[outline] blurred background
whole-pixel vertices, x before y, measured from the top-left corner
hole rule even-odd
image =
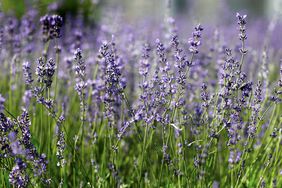
[[[130,22],[135,22],[140,20],[149,18],[158,20],[162,19],[167,10],[168,5],[170,8],[170,14],[185,19],[193,19],[204,23],[207,22],[217,22],[223,18],[226,18],[228,14],[238,11],[247,13],[250,19],[272,18],[280,14],[282,9],[282,0],[0,0],[0,5],[1,11],[7,14],[15,15],[19,18],[24,15],[27,10],[32,8],[38,10],[41,15],[42,15],[48,12],[55,12],[64,16],[69,14],[74,16],[78,15],[82,15],[85,21],[96,22],[100,20],[104,10],[104,14],[112,10],[118,10],[123,13],[124,18]],[[111,6],[111,10],[106,8]]]

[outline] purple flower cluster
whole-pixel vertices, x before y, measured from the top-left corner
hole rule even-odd
[[[64,151],[66,146],[65,139],[65,135],[62,129],[62,124],[65,119],[63,115],[61,115],[58,120],[57,123],[57,150],[56,155],[58,159],[57,166],[61,166],[62,167],[64,166],[66,162],[64,156]]]
[[[15,157],[15,165],[10,172],[9,177],[9,181],[13,186],[18,187],[27,187],[31,177],[39,177],[43,178],[47,168],[47,162],[45,154],[39,154],[34,146],[31,141],[31,133],[30,128],[31,124],[28,113],[24,110],[21,116],[14,121],[8,118],[1,112],[0,115],[0,123],[1,131],[0,133],[1,137],[0,141],[1,149],[2,150],[0,156],[2,158]],[[28,165],[31,165],[32,167],[33,174],[28,174]]]
[[[40,22],[42,27],[43,41],[46,42],[53,39],[58,38],[60,38],[60,34],[61,28],[63,24],[63,20],[61,16],[55,15],[46,15],[40,18]]]
[[[4,99],[0,93],[0,112],[1,114],[4,110],[4,109],[5,97]]]
[[[192,33],[193,37],[188,40],[189,45],[190,43],[189,51],[194,54],[197,54],[199,52],[198,49],[198,48],[201,44],[200,40],[201,36],[201,31],[203,31],[203,27],[199,24],[199,25],[195,27],[195,31]]]
[[[243,16],[238,13],[237,12],[236,16],[238,20],[239,29],[240,33],[239,34],[239,38],[242,42],[243,44],[241,48],[240,47],[240,51],[242,54],[246,54],[247,52],[246,48],[245,50],[244,42],[247,38],[246,31],[246,21],[247,15],[243,15]]]
[[[23,69],[25,80],[26,85],[31,85],[33,82],[31,66],[29,62],[25,62],[24,64],[23,62]]]
[[[111,43],[104,42],[100,48],[99,52],[102,56],[105,68],[104,71],[104,79],[105,93],[103,99],[104,102],[106,106],[106,110],[105,114],[109,119],[113,120],[117,115],[118,109],[120,105],[122,94],[122,93],[126,86],[126,84],[121,78],[121,72],[123,65],[123,61],[117,54],[115,41],[111,41]]]
[[[85,70],[86,68],[84,60],[82,58],[82,51],[79,49],[77,49],[74,54],[74,59],[76,63],[75,70],[75,72],[77,76],[77,82],[75,86],[75,90],[77,91],[79,96],[83,99],[85,94],[84,91],[87,85],[87,83],[85,81]]]
[[[37,59],[36,75],[38,76],[37,81],[40,83],[44,83],[46,87],[46,88],[50,88],[52,84],[52,80],[55,72],[56,67],[55,62],[51,57],[46,63],[44,59],[44,58],[41,57]],[[30,71],[26,65],[25,65],[24,69],[26,73],[25,72],[26,78],[26,82],[29,84],[33,83],[32,82],[31,73],[29,73]]]
[[[265,175],[265,171],[274,169],[270,174],[276,174],[280,155],[278,148],[281,143],[280,108],[282,89],[282,68],[280,64],[280,78],[276,77],[277,60],[281,54],[279,49],[256,49],[251,40],[252,36],[250,31],[247,45],[247,15],[235,14],[238,20],[240,45],[234,45],[225,40],[221,35],[225,30],[219,26],[215,33],[206,32],[202,37],[203,27],[199,24],[193,28],[192,36],[188,40],[182,40],[174,18],[149,36],[144,36],[146,28],[151,31],[157,25],[147,25],[144,29],[132,28],[126,24],[116,26],[104,24],[99,27],[85,25],[81,18],[75,18],[64,25],[62,17],[55,15],[45,15],[40,20],[43,33],[39,33],[33,20],[37,13],[28,12],[20,21],[12,18],[4,19],[5,26],[0,29],[0,61],[3,65],[0,76],[0,160],[14,159],[13,167],[5,166],[9,172],[9,183],[15,187],[43,186],[51,180],[46,177],[50,176],[54,184],[78,186],[79,180],[82,186],[106,182],[105,186],[153,186],[160,187],[165,185],[162,176],[168,176],[169,181],[177,182],[180,187],[199,181],[202,188],[216,182],[222,182],[230,180],[233,187],[245,186],[239,180],[246,180],[253,169]],[[43,38],[44,43],[36,41],[37,33]],[[250,181],[257,180],[259,175],[253,174]],[[62,29],[66,35],[60,40]],[[126,177],[131,173],[139,177]],[[267,147],[266,154],[260,151]],[[256,186],[245,181],[247,186]],[[210,171],[221,169],[214,174]],[[163,32],[163,27],[170,31]],[[262,61],[258,54],[262,53]],[[265,165],[257,165],[258,161]],[[224,180],[217,180],[222,176]],[[260,181],[265,181],[263,176]]]
[[[9,181],[13,186],[21,188],[26,187],[27,187],[29,181],[29,177],[25,174],[25,172],[27,168],[27,164],[23,162],[20,158],[19,158],[15,160],[16,164],[13,168],[9,175]]]

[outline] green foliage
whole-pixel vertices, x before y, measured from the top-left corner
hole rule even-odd
[[[3,11],[9,13],[14,14],[18,17],[21,17],[24,13],[26,9],[25,5],[24,0],[4,0],[0,1],[2,2],[2,7]]]
[[[14,15],[19,18],[20,18],[25,14],[26,10],[32,7],[33,8],[37,10],[38,10],[41,15],[48,13],[48,6],[52,4],[53,3],[58,3],[58,8],[54,11],[57,13],[63,16],[67,14],[75,15],[80,14],[82,14],[86,22],[87,21],[96,21],[99,19],[101,3],[97,4],[93,4],[91,0],[85,0],[81,2],[80,0],[57,0],[59,1],[53,0],[32,0],[28,1],[22,0],[1,0],[2,2],[2,7],[0,7],[0,9],[6,13],[13,15]]]

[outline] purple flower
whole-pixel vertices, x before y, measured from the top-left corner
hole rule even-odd
[[[201,43],[200,41],[201,35],[202,30],[203,32],[203,28],[199,23],[199,25],[195,27],[195,31],[192,33],[193,37],[188,40],[189,45],[190,43],[189,51],[193,54],[197,54],[198,52],[198,47],[199,47]]]
[[[63,24],[63,20],[61,16],[55,15],[49,16],[51,15],[46,15],[40,18],[40,22],[42,27],[43,41],[46,42],[49,40],[56,38],[60,38],[60,31]]]
[[[14,125],[14,123],[11,119],[7,117],[2,113],[0,113],[0,131],[5,133],[12,129]]]
[[[37,59],[36,75],[38,76],[37,80],[39,83],[43,83],[46,72],[45,73],[45,68],[44,59],[41,57]]]
[[[245,26],[246,25],[246,21],[247,15],[242,15],[244,16],[240,15],[241,14],[237,12],[236,15],[236,16],[238,20],[238,24],[241,28],[241,26]]]
[[[243,15],[243,16],[238,13],[236,13],[236,16],[238,20],[239,30],[240,31],[239,35],[239,39],[241,40],[243,44],[241,48],[240,47],[240,51],[242,54],[246,54],[247,52],[246,48],[245,50],[244,42],[247,38],[246,33],[246,19],[247,15]]]
[[[281,61],[280,72],[280,78],[278,84],[279,87],[282,88],[282,59],[279,61]]]
[[[64,152],[66,145],[65,141],[65,137],[64,133],[62,129],[62,124],[64,120],[65,120],[64,115],[61,115],[57,122],[57,131],[58,129],[57,136],[57,150],[56,155],[58,160],[57,165],[58,166],[64,167],[63,166],[65,165]]]
[[[40,177],[44,175],[47,169],[47,166],[48,162],[46,158],[46,155],[44,154],[43,154],[36,156],[36,157],[32,162],[34,166],[33,170],[34,176],[38,176]]]
[[[82,58],[82,53],[81,49],[78,48],[78,50],[77,48],[74,54],[74,59],[76,63],[75,70],[75,72],[79,80],[84,81],[85,79],[85,70],[86,68],[84,60]]]
[[[4,110],[4,109],[5,97],[4,99],[0,93],[0,115]]]
[[[250,96],[252,89],[252,84],[253,86],[252,82],[246,82],[248,83],[244,83],[240,88],[240,89],[242,92],[242,96],[241,100],[242,104],[244,104],[248,101],[246,101],[249,96]]]
[[[4,44],[4,31],[1,27],[0,32],[0,53],[2,51]]]
[[[207,91],[207,85],[204,83],[203,83],[201,88],[202,90],[201,94],[201,98],[203,101],[203,105],[204,107],[208,107],[209,105],[209,95]]]
[[[74,59],[76,63],[75,70],[76,76],[76,80],[75,89],[77,92],[79,96],[80,100],[81,115],[80,117],[83,122],[85,121],[85,110],[86,112],[85,105],[85,99],[86,93],[85,95],[85,90],[87,86],[87,82],[85,80],[85,70],[86,68],[84,60],[82,58],[82,51],[79,49],[77,49],[74,54]]]
[[[16,187],[21,188],[27,187],[27,186],[29,182],[29,177],[26,173],[27,165],[26,163],[21,160],[23,159],[17,158],[15,162],[16,162],[16,164],[13,168],[9,175],[9,181],[12,185]]]
[[[33,38],[35,33],[36,33],[36,25],[34,21],[35,20],[37,15],[37,11],[36,11],[32,9],[30,10],[28,10],[26,14],[23,17],[21,21],[21,25],[20,29],[21,35],[22,37],[26,38],[27,43],[32,43]],[[30,52],[30,46],[33,46],[29,44],[27,44],[27,51]]]
[[[149,61],[151,48],[149,44],[147,43],[145,44],[144,45],[142,51],[142,57],[140,63],[139,73],[144,76],[148,76],[147,75],[149,71],[150,65]]]
[[[24,110],[21,116],[21,117],[18,118],[20,123],[21,132],[22,132],[21,142],[25,147],[29,149],[33,148],[33,144],[31,142],[31,134],[30,129],[31,123],[29,117],[29,115],[26,110]]]
[[[105,115],[112,120],[116,115],[117,117],[117,113],[116,113],[119,108],[121,103],[123,90],[125,89],[125,85],[126,84],[122,83],[121,77],[122,79],[122,74],[123,63],[122,59],[118,56],[115,43],[112,39],[111,43],[104,42],[101,47],[99,51],[103,59],[103,61],[105,65],[104,73],[105,73],[104,77],[105,89],[104,102],[106,106],[106,110]]]
[[[31,99],[32,99],[33,95],[32,90],[28,90],[30,89],[26,90],[22,98],[22,100],[24,104],[24,108],[27,109],[29,108]]]
[[[46,73],[44,81],[45,85],[46,83],[46,88],[50,88],[52,83],[52,79],[55,72],[55,62],[51,57],[47,62],[45,68],[45,75]]]
[[[167,145],[163,145],[162,151],[163,155],[163,163],[168,164],[166,165],[171,165],[172,163],[171,157],[167,150],[168,150],[168,146]]]
[[[238,151],[236,152],[232,150],[231,149],[229,156],[228,162],[231,164],[238,164],[240,161],[242,152]]]
[[[13,141],[12,143],[11,141],[11,145],[12,153],[15,155],[24,155],[25,153],[25,152],[22,146],[19,141]]]
[[[29,87],[33,82],[31,68],[30,64],[27,60],[27,62],[23,63],[23,71],[25,79],[25,82]]]

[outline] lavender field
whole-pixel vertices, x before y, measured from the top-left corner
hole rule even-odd
[[[5,12],[0,13],[0,187],[121,187],[149,187],[246,188],[265,187],[282,188],[282,21],[278,15],[265,19],[248,18],[246,11],[230,11],[217,19],[218,23],[210,22],[200,23],[192,19],[186,20],[172,13],[172,9],[168,3],[159,22],[144,15],[142,21],[133,23],[122,15],[122,10],[112,7],[99,7],[99,16],[85,20],[82,14],[75,15],[62,14],[50,5],[44,13],[37,7],[26,8],[22,17]]]

